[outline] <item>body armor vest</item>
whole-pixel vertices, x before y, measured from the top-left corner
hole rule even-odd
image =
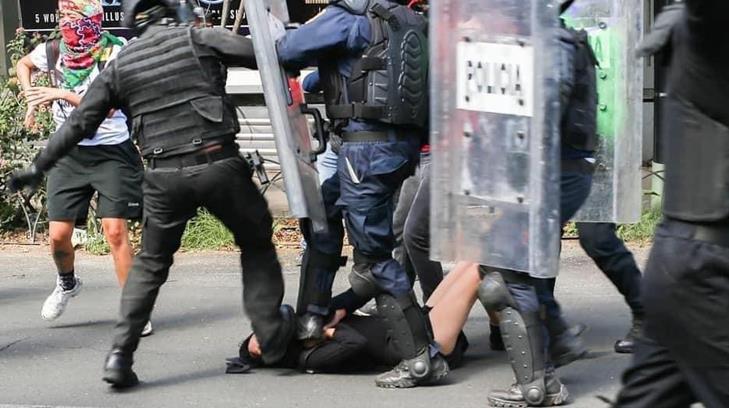
[[[561,130],[562,143],[577,149],[587,151],[595,151],[598,143],[597,126],[597,108],[598,100],[597,91],[596,70],[597,60],[589,43],[587,33],[583,30],[578,31],[568,28],[562,28],[562,35],[563,41],[568,42],[568,47],[571,57],[566,59],[573,61],[573,77],[569,94],[566,101],[562,101],[565,105],[560,126]]]
[[[726,220],[729,216],[729,126],[709,117],[694,105],[674,95],[670,95],[666,101],[663,113],[664,125],[663,129],[665,164],[663,211],[669,217],[691,222],[712,222]]]
[[[192,152],[214,142],[232,141],[240,128],[235,110],[225,93],[225,76],[219,74],[217,80],[209,70],[217,64],[217,69],[225,70],[219,63],[205,66],[200,59],[211,55],[200,55],[209,52],[195,45],[192,38],[193,27],[152,27],[150,32],[130,44],[121,52],[116,61],[116,83],[122,99],[128,108],[132,119],[133,133],[138,141],[143,157],[165,157]]]
[[[384,0],[369,0],[364,11],[370,22],[372,37],[369,46],[358,60],[354,62],[352,72],[348,79],[343,76],[334,62],[321,64],[320,71],[326,106],[327,116],[340,124],[350,119],[370,120],[388,124],[426,128],[428,121],[428,67],[427,22],[424,17],[404,6]],[[358,11],[341,5],[352,13]]]

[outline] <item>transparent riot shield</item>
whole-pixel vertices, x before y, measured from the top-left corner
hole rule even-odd
[[[556,30],[558,26],[558,8],[547,0],[431,0],[430,18],[431,68],[431,143],[432,153],[431,256],[440,260],[477,262],[484,265],[526,272],[535,277],[554,277],[557,273],[560,235],[559,212],[559,110]]]
[[[634,2],[626,0],[581,0],[575,2],[563,16],[569,26],[586,30],[599,63],[597,74],[599,103],[598,110],[598,130],[599,142],[596,154],[596,165],[591,194],[575,217],[575,221],[628,223],[636,222],[640,219],[642,190],[641,185],[643,70],[642,59],[636,57],[634,50],[641,38],[643,22],[643,8]]]
[[[321,117],[318,110],[306,106],[301,86],[298,79],[287,74],[279,64],[275,44],[278,35],[283,35],[284,25],[288,20],[288,12],[285,0],[245,0],[245,9],[265,98],[272,126],[289,205],[292,215],[299,218],[310,218],[315,231],[326,229],[326,217],[321,194],[318,174],[314,163],[317,155],[325,148]],[[305,113],[314,115],[319,145],[317,149],[312,148],[312,137]]]

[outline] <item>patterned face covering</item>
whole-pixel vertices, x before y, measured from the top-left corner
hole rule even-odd
[[[107,48],[114,45],[121,45],[122,43],[119,39],[106,32],[102,32],[101,26],[103,14],[103,9],[99,0],[59,0],[59,11],[61,12],[60,29],[62,36],[61,50],[63,66],[63,84],[65,88],[72,89],[86,80],[102,57]]]

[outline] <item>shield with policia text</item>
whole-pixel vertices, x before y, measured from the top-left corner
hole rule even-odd
[[[432,0],[430,4],[431,94],[432,201],[431,216],[432,257],[442,260],[478,262],[483,265],[526,272],[535,277],[551,277],[557,274],[560,232],[559,217],[559,134],[558,53],[556,35],[558,24],[558,8],[555,2],[540,0]]]
[[[306,106],[301,86],[297,78],[287,73],[279,64],[275,42],[284,31],[284,24],[289,21],[286,0],[245,0],[245,9],[263,88],[265,100],[270,118],[290,209],[293,217],[310,219],[315,230],[326,229],[326,218],[320,188],[319,178],[315,165],[316,157],[325,147],[322,119],[318,110]],[[314,148],[309,125],[305,114],[312,114],[315,120],[318,145]]]
[[[598,147],[596,153],[596,163],[591,194],[574,219],[578,221],[626,223],[636,222],[640,219],[642,191],[641,185],[643,68],[642,59],[636,57],[634,50],[641,37],[643,25],[643,8],[628,0],[578,0],[562,15],[567,25],[588,31],[589,40],[599,64],[597,68],[598,104]]]

